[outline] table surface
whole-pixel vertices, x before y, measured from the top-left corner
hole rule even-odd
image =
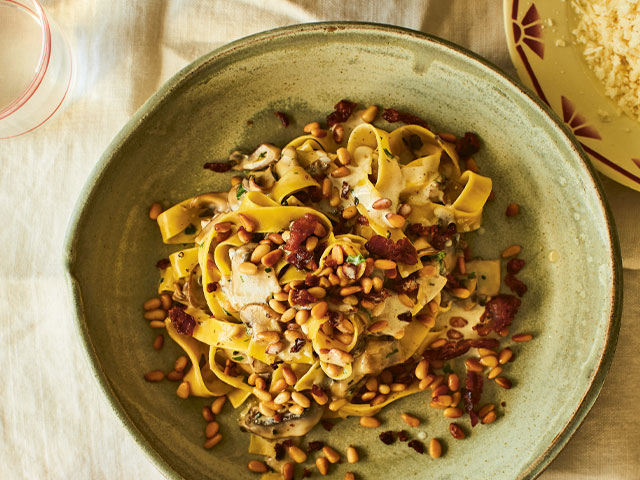
[[[88,1],[44,0],[43,5],[67,36],[72,47],[77,79],[72,95],[58,114],[42,128],[26,136],[0,142],[0,215],[7,221],[0,233],[0,312],[0,364],[4,365],[0,395],[0,463],[4,478],[136,478],[159,479],[163,477],[124,429],[94,380],[76,330],[61,263],[64,235],[75,200],[102,151],[131,115],[167,79],[185,65],[214,48],[237,38],[282,25],[325,20],[360,20],[395,24],[438,35],[470,48],[515,76],[506,48],[500,0],[400,0],[387,2],[290,0],[94,0]],[[602,178],[620,233],[624,267],[624,312],[616,354],[600,397],[575,436],[543,475],[541,479],[638,479],[640,474],[640,388],[629,382],[628,372],[640,372],[640,252],[639,193],[635,192]]]

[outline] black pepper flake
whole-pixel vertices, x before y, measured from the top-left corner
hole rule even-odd
[[[318,450],[322,449],[324,446],[324,442],[322,441],[310,441],[307,446],[307,453],[311,453]]]
[[[288,448],[294,445],[292,440],[290,439],[288,439],[282,442],[283,447]]]
[[[395,442],[396,438],[396,433],[392,431],[386,431],[379,434],[379,436],[380,440],[387,445],[393,444]]]
[[[411,312],[404,312],[406,313],[399,314],[398,317],[399,320],[405,322],[411,322],[412,318],[412,316]]]
[[[333,423],[327,420],[323,420],[320,422],[322,427],[327,431],[331,431],[333,429],[334,425]]]
[[[206,288],[208,293],[211,293],[216,291],[218,286],[218,282],[211,282],[207,284]]]
[[[404,442],[408,441],[409,437],[407,432],[404,430],[402,430],[397,433],[398,439],[399,441]]]
[[[278,368],[279,364],[284,363],[282,360],[277,360],[270,364],[270,365],[272,369],[276,370]]]
[[[282,112],[278,111],[277,110],[274,114],[281,122],[284,128],[287,128],[289,125],[289,120],[286,114]]]
[[[302,478],[306,478],[311,477],[312,473],[310,469],[306,468],[304,468],[302,476]]]
[[[408,443],[408,446],[412,448],[417,452],[420,454],[423,454],[425,450],[424,444],[421,441],[417,440],[413,440]]]

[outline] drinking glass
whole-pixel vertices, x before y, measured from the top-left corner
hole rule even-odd
[[[72,74],[72,62],[70,50],[58,27],[52,19],[48,17],[38,0],[0,0],[0,139],[14,137],[32,131],[48,120],[61,106],[70,89]]]

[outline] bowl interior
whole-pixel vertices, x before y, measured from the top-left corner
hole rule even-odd
[[[471,236],[475,251],[487,258],[497,258],[502,249],[512,244],[521,244],[527,265],[520,275],[529,288],[512,332],[534,332],[535,341],[515,345],[516,361],[505,369],[515,388],[505,391],[488,381],[483,399],[504,402],[496,423],[471,429],[466,418],[459,422],[471,436],[462,442],[450,438],[447,420],[426,406],[425,396],[417,395],[396,403],[382,412],[383,430],[406,429],[398,414],[409,411],[426,421],[410,435],[417,439],[420,432],[444,439],[446,454],[436,461],[399,443],[387,447],[377,439],[378,432],[358,428],[356,418],[340,422],[329,435],[318,427],[307,439],[325,439],[342,453],[349,444],[359,445],[364,461],[351,468],[366,478],[403,474],[406,478],[522,478],[535,476],[555,455],[589,409],[600,387],[617,333],[616,261],[609,221],[597,186],[573,143],[545,110],[501,75],[467,53],[421,34],[378,25],[320,25],[291,27],[261,34],[224,47],[189,66],[148,102],[107,150],[79,205],[69,236],[68,266],[78,309],[80,326],[99,377],[120,415],[163,470],[187,478],[233,479],[254,477],[246,470],[248,435],[240,434],[230,405],[219,418],[224,439],[213,451],[203,450],[204,426],[200,411],[206,399],[179,400],[174,383],[148,384],[141,374],[159,368],[169,372],[179,351],[169,340],[159,353],[150,348],[157,331],[149,329],[140,309],[143,301],[153,295],[159,278],[155,262],[174,250],[163,245],[156,224],[147,218],[150,203],[161,200],[166,207],[197,193],[228,189],[230,175],[202,170],[204,162],[224,160],[237,147],[249,150],[265,141],[281,145],[299,133],[306,122],[323,118],[341,98],[409,111],[427,120],[436,131],[479,133],[484,146],[476,158],[482,173],[494,179],[495,200],[486,207],[484,228]],[[505,205],[513,201],[521,205],[520,216],[506,218]],[[293,122],[283,128],[273,111],[285,111]],[[345,464],[332,467],[341,475],[350,468]]]

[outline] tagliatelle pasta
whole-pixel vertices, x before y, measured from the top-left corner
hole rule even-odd
[[[157,291],[173,301],[164,323],[171,338],[183,349],[190,362],[178,391],[181,396],[228,397],[234,408],[243,407],[240,426],[252,434],[250,452],[275,456],[275,443],[304,435],[322,419],[355,416],[371,417],[396,400],[426,389],[446,360],[462,355],[471,348],[495,347],[520,303],[506,294],[496,312],[485,314],[472,325],[442,324],[442,318],[452,318],[450,310],[474,311],[500,297],[500,261],[472,260],[461,234],[481,227],[483,209],[492,191],[491,179],[476,172],[471,155],[477,151],[477,138],[438,135],[421,125],[406,125],[388,131],[363,121],[357,114],[339,124],[344,138],[313,123],[282,149],[265,143],[248,156],[236,151],[231,156],[235,170],[242,171],[228,192],[207,192],[183,201],[159,214],[157,222],[165,244],[186,244],[160,265],[162,278]],[[460,392],[446,407],[460,410]],[[504,319],[504,301],[511,311]]]

